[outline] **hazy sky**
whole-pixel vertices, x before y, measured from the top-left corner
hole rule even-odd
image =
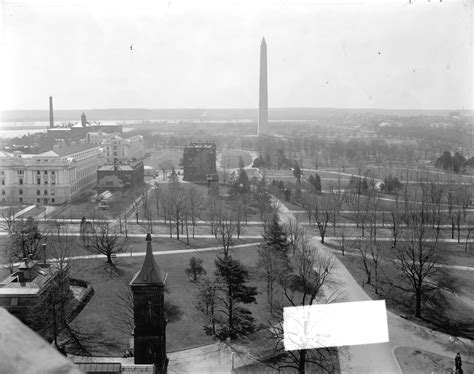
[[[64,0],[20,1],[2,0],[2,10],[1,106],[5,109],[48,109],[48,96],[54,96],[55,109],[126,108],[254,108],[258,106],[259,46],[263,35],[267,39],[268,53],[269,107],[325,107],[434,109],[473,108],[472,0],[412,0],[413,4],[406,0],[329,0],[209,1],[196,0],[136,1]]]

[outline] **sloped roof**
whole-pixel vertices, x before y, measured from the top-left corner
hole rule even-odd
[[[78,144],[74,145],[69,145],[65,147],[59,148],[60,149],[53,151],[56,153],[60,156],[62,157],[76,153],[82,151],[93,148],[97,148],[97,146],[96,145],[88,144]]]
[[[164,285],[167,277],[167,273],[162,272],[157,264],[154,259],[151,243],[152,242],[148,241],[147,246],[144,262],[139,272],[135,275],[130,284],[131,285]]]

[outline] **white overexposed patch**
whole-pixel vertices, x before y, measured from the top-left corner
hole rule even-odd
[[[284,308],[284,346],[286,350],[293,350],[365,344],[389,342],[386,307],[384,299],[376,301],[347,302],[343,303],[322,304],[307,306],[288,307]]]

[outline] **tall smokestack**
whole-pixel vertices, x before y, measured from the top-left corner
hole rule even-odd
[[[50,128],[52,128],[54,127],[54,123],[53,106],[53,99],[51,95],[49,98],[49,116]]]

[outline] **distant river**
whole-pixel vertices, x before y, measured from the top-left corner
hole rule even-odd
[[[49,121],[38,121],[36,122],[0,122],[0,138],[4,139],[9,138],[19,137],[30,134],[39,133],[46,133],[49,126]],[[133,130],[135,128],[125,127],[124,126],[123,131],[126,132]],[[105,121],[102,123],[109,123],[114,121]]]

